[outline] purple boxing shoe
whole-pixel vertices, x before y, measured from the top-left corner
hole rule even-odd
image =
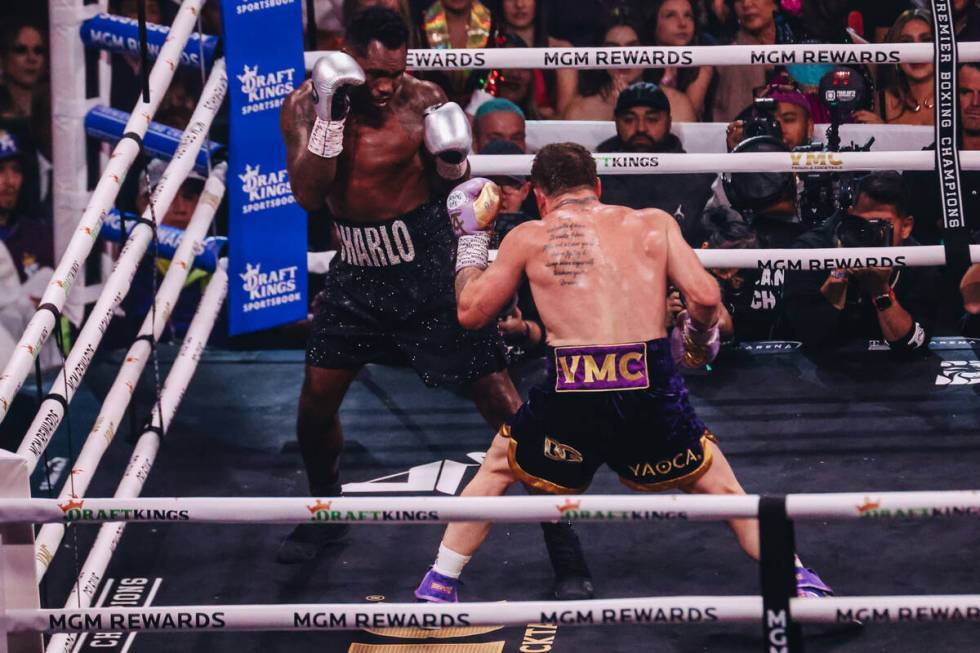
[[[458,580],[441,574],[430,568],[417,589],[414,594],[418,601],[440,603],[458,603],[457,588]]]
[[[821,598],[833,595],[833,590],[825,583],[820,578],[812,569],[797,565],[795,569],[797,589],[797,596],[801,598]]]

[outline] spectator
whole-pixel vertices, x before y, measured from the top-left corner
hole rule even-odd
[[[734,120],[737,114],[753,100],[753,89],[765,86],[773,72],[772,66],[731,66],[719,67],[717,87],[715,91],[711,114],[712,120],[726,122]],[[739,28],[734,41],[736,45],[771,45],[776,43],[776,24],[775,17],[779,9],[775,0],[734,0],[734,10],[738,20]]]
[[[45,72],[46,56],[46,46],[43,34],[39,27],[25,22],[14,22],[0,32],[0,48],[2,48],[2,63],[4,99],[3,105],[0,109],[0,117],[11,118],[30,118],[31,114],[33,95]]]
[[[181,184],[166,213],[160,219],[161,224],[181,229],[186,229],[204,187],[204,178],[192,170]],[[146,174],[140,174],[138,183],[139,189],[135,203],[137,212],[141,217],[148,207],[152,191],[160,182],[167,167],[167,162],[155,158],[147,166]],[[149,177],[149,186],[146,184]]]
[[[953,9],[955,28],[957,41],[980,41],[980,9],[975,0],[953,0]]]
[[[402,17],[409,31],[408,49],[418,49],[422,43],[417,24],[408,0],[343,0],[342,9],[342,15],[345,22],[358,11],[371,7],[380,6],[398,12]]]
[[[571,48],[570,42],[549,36],[546,2],[535,0],[499,0],[499,10],[494,10],[494,15],[499,17],[498,32],[513,34],[532,47]],[[558,118],[575,97],[577,86],[577,70],[570,68],[554,70],[533,70],[535,94],[535,104],[542,118],[551,119]]]
[[[902,12],[911,7],[911,3],[906,0],[887,2],[881,2],[881,0],[855,0],[852,4],[853,14],[859,15],[858,24],[861,28],[857,32],[865,39],[875,43],[884,43],[888,31]]]
[[[935,171],[906,171],[903,175],[908,187],[917,189],[912,198],[912,213],[916,216],[913,235],[919,242],[930,245],[939,244],[942,237],[942,218],[938,179]],[[959,150],[980,151],[980,63],[973,62],[959,65],[958,84],[960,141]],[[980,171],[964,170],[961,174],[961,190],[967,227],[971,232],[980,233]]]
[[[787,281],[784,298],[785,314],[797,337],[808,347],[816,349],[838,347],[849,342],[882,338],[895,353],[926,352],[937,314],[939,274],[935,268],[914,268],[870,267],[832,270],[829,274],[820,272],[795,272]],[[856,202],[847,214],[836,216],[824,226],[807,234],[800,242],[807,247],[864,246],[882,244],[898,247],[918,245],[911,236],[914,220],[909,211],[909,191],[897,172],[874,172],[864,177],[859,185]]]
[[[643,73],[643,69],[583,70],[579,71],[578,95],[568,108],[562,118],[568,120],[613,120],[616,103],[620,92],[632,83],[639,81]],[[637,29],[625,22],[614,25],[606,31],[602,47],[633,47],[641,45]],[[684,94],[667,87],[664,91],[672,108],[672,115],[677,122],[689,122],[697,119],[692,106]]]
[[[884,66],[880,69],[879,92],[876,111],[855,111],[854,115],[856,122],[919,125],[932,125],[934,118],[934,67],[932,62],[922,63],[906,63]],[[902,12],[886,36],[886,43],[916,43],[931,42],[933,38],[931,14],[926,10],[916,9]]]
[[[479,0],[435,0],[425,12],[422,29],[423,45],[428,48],[441,49],[482,48],[489,46],[492,29],[492,16],[490,10]],[[467,101],[465,87],[470,71],[453,71],[444,74],[439,81],[450,99],[466,107]]]
[[[608,0],[574,0],[574,11],[569,11],[569,0],[540,0],[548,4],[549,28],[548,32],[557,38],[565,40],[579,47],[593,45],[602,38],[602,31],[608,11]]]
[[[646,27],[649,37],[654,45],[679,47],[704,44],[697,31],[697,0],[655,0],[651,4],[651,17]],[[710,65],[699,67],[667,68],[648,71],[648,79],[664,87],[673,88],[685,94],[690,101],[696,115],[701,116],[704,112],[706,102],[714,77],[714,70]]]
[[[715,175],[708,173],[687,174],[605,175],[602,180],[602,200],[606,203],[628,206],[635,209],[657,208],[672,214],[677,219],[688,241],[698,246],[701,241],[698,235],[702,210],[710,194]],[[601,152],[685,153],[680,141],[671,131],[671,106],[663,89],[651,83],[637,82],[626,88],[619,96],[615,110],[615,120],[617,135],[601,143],[596,149]]]
[[[474,149],[479,151],[492,141],[504,141],[514,143],[519,149],[519,153],[526,153],[526,125],[524,113],[518,106],[509,100],[499,98],[495,98],[481,105],[475,114],[473,124]]]
[[[700,20],[704,33],[708,34],[718,43],[731,43],[734,39],[738,29],[738,23],[733,10],[732,3],[728,0],[700,0],[705,8]]]
[[[467,107],[467,113],[474,114],[481,104],[495,97],[508,100],[520,107],[525,116],[539,120],[542,116],[537,106],[537,98],[538,78],[533,69],[498,69],[487,72],[478,72],[471,75],[468,90],[472,90]],[[513,34],[505,33],[495,36],[495,45],[499,48],[526,48],[527,45],[522,38]]]
[[[165,259],[154,259],[151,248],[141,262],[131,283],[130,290],[121,304],[125,317],[112,328],[110,339],[118,343],[128,343],[137,333],[154,300],[155,294],[154,275],[158,284],[169,268],[170,261]],[[177,335],[184,335],[212,275],[196,269],[190,271],[169,319],[172,331]],[[203,189],[205,179],[192,171],[183,182],[165,214],[157,217],[161,224],[180,229],[186,229]],[[148,206],[152,192],[160,182],[167,165],[163,160],[153,160],[148,164],[146,174],[139,177],[139,192],[136,199],[137,210],[141,216]]]
[[[157,122],[182,130],[187,128],[203,89],[199,71],[188,68],[180,68],[174,72],[173,78],[162,99],[154,119]]]
[[[28,153],[22,147],[16,135],[8,129],[0,129],[0,242],[4,243],[13,260],[21,282],[27,281],[42,268],[54,266],[53,235],[51,223],[31,213],[32,208],[24,190],[25,186],[24,170]]]

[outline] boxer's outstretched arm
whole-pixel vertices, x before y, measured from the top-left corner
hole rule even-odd
[[[703,266],[691,247],[686,243],[676,220],[668,217],[664,221],[667,234],[667,274],[672,283],[680,290],[686,301],[690,317],[695,324],[701,327],[709,327],[715,325],[719,318],[719,307],[721,300],[720,290],[716,280]]]
[[[307,211],[314,211],[324,206],[324,198],[334,181],[337,169],[337,158],[325,158],[309,152],[308,145],[316,116],[314,103],[312,99],[312,81],[307,80],[285,98],[281,108],[280,125],[286,147],[287,168],[292,191],[298,204]]]
[[[475,267],[462,268],[456,275],[457,316],[460,323],[464,328],[477,330],[496,320],[502,309],[511,302],[523,279],[526,261],[526,246],[520,225],[510,232],[498,251],[495,261],[485,271]]]

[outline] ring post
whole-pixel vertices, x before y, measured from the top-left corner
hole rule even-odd
[[[34,547],[33,528],[30,523],[11,524],[0,524],[0,653],[4,653],[8,650],[20,653],[42,653],[42,639],[39,633],[25,633],[7,634],[6,610],[12,608],[38,609],[40,602],[34,570]],[[29,474],[27,463],[22,457],[0,448],[0,497],[13,498],[30,498]]]
[[[761,556],[760,563],[761,591],[763,599],[763,629],[765,653],[803,653],[802,631],[799,625],[793,621],[789,608],[790,599],[796,596],[795,565],[795,541],[793,523],[787,516],[785,496],[762,496],[759,501],[759,529]]]

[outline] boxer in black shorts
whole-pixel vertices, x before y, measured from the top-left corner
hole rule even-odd
[[[711,433],[696,416],[675,365],[700,368],[718,354],[720,289],[685,241],[674,217],[656,209],[640,211],[600,203],[601,188],[592,155],[579,144],[563,143],[544,146],[535,157],[531,177],[542,220],[520,224],[503,239],[493,265],[488,264],[488,244],[496,213],[492,199],[498,192],[492,181],[474,178],[456,187],[447,202],[458,237],[455,283],[459,323],[477,330],[492,322],[525,278],[529,283],[551,347],[549,376],[532,390],[527,401],[497,435],[477,474],[462,495],[502,495],[516,480],[545,493],[575,493],[585,491],[598,467],[607,463],[630,488],[653,492],[675,487],[691,493],[745,494]],[[457,583],[462,570],[489,532],[489,523],[459,522],[448,525],[434,564],[415,591],[417,599],[434,602],[457,602]],[[735,519],[728,521],[744,551],[755,560],[760,556],[757,520]],[[668,282],[682,291],[687,307],[667,339],[665,321]],[[799,596],[826,596],[831,590],[797,559],[797,584]]]
[[[356,369],[367,363],[412,366],[428,386],[468,383],[504,369],[503,351],[495,329],[491,326],[475,332],[464,329],[457,323],[451,257],[452,232],[443,202],[428,202],[398,218],[377,222],[350,222],[336,219],[334,229],[338,252],[327,274],[325,288],[317,298],[306,363],[315,368]]]
[[[281,109],[281,127],[286,147],[290,184],[298,203],[309,212],[327,208],[334,219],[338,258],[327,276],[325,290],[317,299],[298,414],[298,438],[313,497],[335,496],[341,492],[339,465],[343,439],[337,412],[349,385],[365,363],[406,363],[415,369],[427,385],[459,384],[491,426],[497,430],[514,412],[521,401],[506,372],[498,341],[491,330],[466,332],[455,319],[451,231],[444,207],[444,196],[454,184],[467,177],[471,135],[467,117],[437,86],[405,75],[408,30],[397,12],[374,6],[349,18],[344,51],[329,52],[315,63],[311,78],[287,97]],[[578,599],[591,597],[591,584],[577,538],[571,529],[545,523],[545,540],[558,578],[559,598]],[[287,564],[313,559],[327,544],[342,538],[348,527],[343,524],[300,524],[281,546],[277,559]]]

